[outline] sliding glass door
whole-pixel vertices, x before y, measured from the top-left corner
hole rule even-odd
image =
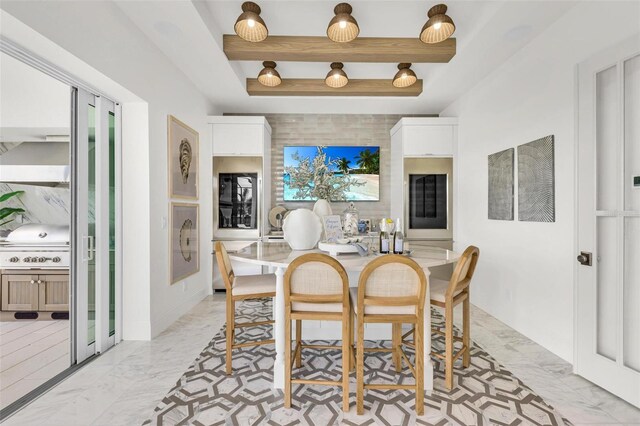
[[[76,129],[74,149],[75,180],[73,193],[74,197],[76,218],[73,238],[75,243],[74,258],[75,343],[76,362],[80,362],[93,355],[104,351],[115,344],[118,271],[117,266],[117,218],[118,200],[116,188],[117,168],[117,127],[116,104],[105,98],[77,88],[74,92]]]

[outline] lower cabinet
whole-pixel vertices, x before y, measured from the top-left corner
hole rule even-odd
[[[2,311],[37,311],[39,308],[39,292],[38,275],[16,274],[2,274]]]
[[[27,274],[3,273],[1,280],[1,307],[2,311],[46,311],[65,312],[69,310],[69,274]]]
[[[61,312],[69,310],[69,275],[40,275],[38,280],[39,284],[39,311],[52,311]]]

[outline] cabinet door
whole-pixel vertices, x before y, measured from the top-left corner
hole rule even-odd
[[[212,124],[212,152],[214,156],[236,155],[253,156],[261,156],[263,153],[263,126],[254,124]]]
[[[426,126],[407,126],[403,128],[404,154],[405,157],[437,156],[453,156],[453,126],[449,125]]]
[[[46,311],[67,312],[69,309],[69,275],[61,275],[40,275],[38,280],[39,286],[39,311]]]
[[[38,275],[21,274],[19,275],[2,275],[2,311],[38,311]]]

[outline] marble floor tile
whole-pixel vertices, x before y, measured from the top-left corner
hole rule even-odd
[[[21,426],[67,426],[78,425],[121,426],[139,425],[145,421],[188,367],[224,324],[224,295],[216,294],[205,299],[151,342],[126,341],[119,344],[7,420],[2,424]],[[472,307],[472,336],[475,342],[575,425],[640,425],[640,411],[584,379],[571,373],[571,365],[518,333],[480,309]],[[456,424],[447,419],[468,415],[468,412],[441,412],[432,408],[428,401],[424,416],[410,418],[411,424]],[[286,424],[298,418],[285,410],[276,410],[270,419],[271,424]],[[340,424],[359,424],[362,416],[356,416],[353,400],[351,410],[340,417]],[[216,418],[201,417],[214,424]],[[247,419],[258,414],[247,412]]]

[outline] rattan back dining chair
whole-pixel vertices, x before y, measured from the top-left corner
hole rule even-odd
[[[317,253],[309,253],[299,257],[290,263],[284,276],[285,318],[285,384],[284,407],[291,408],[292,384],[338,386],[342,388],[343,408],[345,412],[349,410],[349,373],[352,355],[351,336],[352,336],[351,309],[349,298],[349,285],[347,273],[342,265],[336,260],[328,255]],[[332,380],[317,380],[292,378],[292,369],[294,361],[298,368],[302,366],[302,352],[304,348],[323,349],[342,349],[342,377],[340,381]],[[305,320],[336,321],[342,324],[342,341],[340,346],[304,344],[302,340],[302,323]],[[296,346],[292,353],[292,321],[296,321]]]
[[[417,415],[423,415],[424,408],[424,313],[427,279],[423,270],[414,260],[402,255],[386,255],[377,258],[369,263],[360,274],[358,287],[350,289],[352,303],[357,325],[356,362],[357,390],[356,406],[358,415],[364,413],[364,393],[366,389],[415,389],[415,408]],[[415,376],[415,384],[364,384],[364,355],[365,351],[376,351],[391,352],[395,365],[396,371],[401,371],[403,360]],[[393,332],[392,348],[364,348],[364,326],[368,323],[391,323]],[[413,324],[415,329],[415,361],[413,366],[402,347],[401,329],[402,324]]]
[[[435,352],[431,354],[445,361],[445,386],[450,390],[453,386],[453,364],[462,355],[462,364],[465,369],[470,363],[470,285],[479,257],[479,249],[474,246],[469,246],[460,257],[449,281],[434,279],[430,280],[431,289],[430,304],[445,309],[445,332],[434,328],[431,332],[445,336],[445,355]],[[462,337],[455,336],[453,331],[454,307],[463,302],[463,322]],[[461,348],[454,353],[454,341],[462,342]]]
[[[273,320],[237,323],[235,321],[235,310],[236,302],[240,301],[275,297],[276,287],[276,279],[275,274],[235,275],[227,252],[222,242],[218,241],[215,245],[215,252],[218,265],[226,290],[226,374],[230,375],[232,371],[232,354],[234,349],[250,346],[273,344],[274,339],[256,340],[236,343],[236,329],[240,328],[261,326],[274,323]]]

